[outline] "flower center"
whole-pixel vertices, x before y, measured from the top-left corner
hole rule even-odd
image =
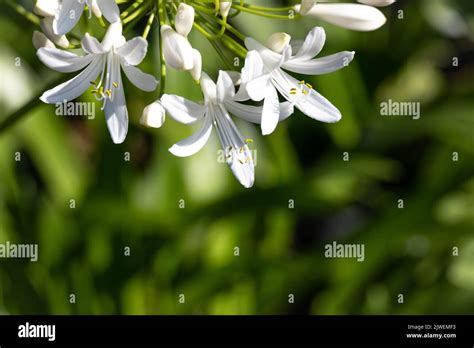
[[[102,71],[99,82],[92,81],[90,82],[94,87],[92,92],[97,100],[103,100],[102,110],[104,109],[107,101],[113,101],[115,93],[115,91],[119,86],[120,63],[119,63],[117,58],[112,51],[104,54],[102,58],[103,62],[102,61],[103,66]]]

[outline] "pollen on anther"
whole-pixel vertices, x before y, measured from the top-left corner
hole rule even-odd
[[[115,82],[113,82],[113,85],[116,89],[118,86],[119,85]]]

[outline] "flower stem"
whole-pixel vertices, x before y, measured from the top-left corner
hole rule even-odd
[[[142,36],[145,39],[147,39],[148,35],[152,25],[155,18],[155,14],[153,13],[151,13],[148,19],[148,21],[143,33]]]
[[[163,50],[163,41],[161,35],[160,36],[159,44],[160,60],[160,65],[161,70],[160,72],[161,76],[160,83],[159,96],[160,98],[163,94],[165,90],[166,82],[166,65]],[[167,0],[157,0],[158,2],[158,15],[159,25],[161,29],[161,26],[166,24],[166,19],[165,15],[166,11],[166,6],[165,1]]]

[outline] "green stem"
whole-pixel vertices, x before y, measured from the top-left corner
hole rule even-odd
[[[11,6],[16,12],[24,17],[33,24],[38,25],[40,24],[40,20],[37,16],[32,13],[28,11],[22,6],[20,4],[16,4],[13,0],[7,0],[7,4]]]
[[[149,16],[147,24],[142,35],[143,38],[146,39],[147,39],[148,35],[152,25],[155,18],[155,14],[153,13]]]
[[[161,35],[160,36],[159,48],[160,54],[160,60],[161,74],[160,85],[159,96],[160,98],[163,94],[165,90],[166,84],[166,65],[164,57],[163,48],[163,41]],[[157,0],[158,2],[158,13],[159,25],[160,27],[166,24],[166,20],[165,16],[166,8],[165,0]]]
[[[287,15],[278,15],[266,13],[259,10],[255,10],[251,8],[243,6],[237,5],[233,5],[233,7],[243,12],[245,12],[259,16],[267,18],[276,19],[287,20],[300,18],[301,17],[299,14],[295,14],[293,18],[292,16],[291,18]]]

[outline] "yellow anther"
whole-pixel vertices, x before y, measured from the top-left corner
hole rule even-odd
[[[112,95],[110,88],[109,90],[106,90],[105,92],[109,97],[110,99]]]
[[[116,89],[118,86],[119,85],[115,82],[113,82],[113,85]]]
[[[307,83],[306,82],[306,86],[311,89],[314,87],[310,84],[308,83]]]
[[[298,94],[294,91],[290,92],[290,94],[294,95]]]
[[[303,80],[299,81],[300,86],[301,85],[304,85],[306,83],[304,82],[306,81]]]
[[[304,95],[308,95],[310,93],[306,90],[302,90],[302,92]]]
[[[253,139],[247,138],[249,139],[245,139],[245,142],[248,144],[253,143]]]

